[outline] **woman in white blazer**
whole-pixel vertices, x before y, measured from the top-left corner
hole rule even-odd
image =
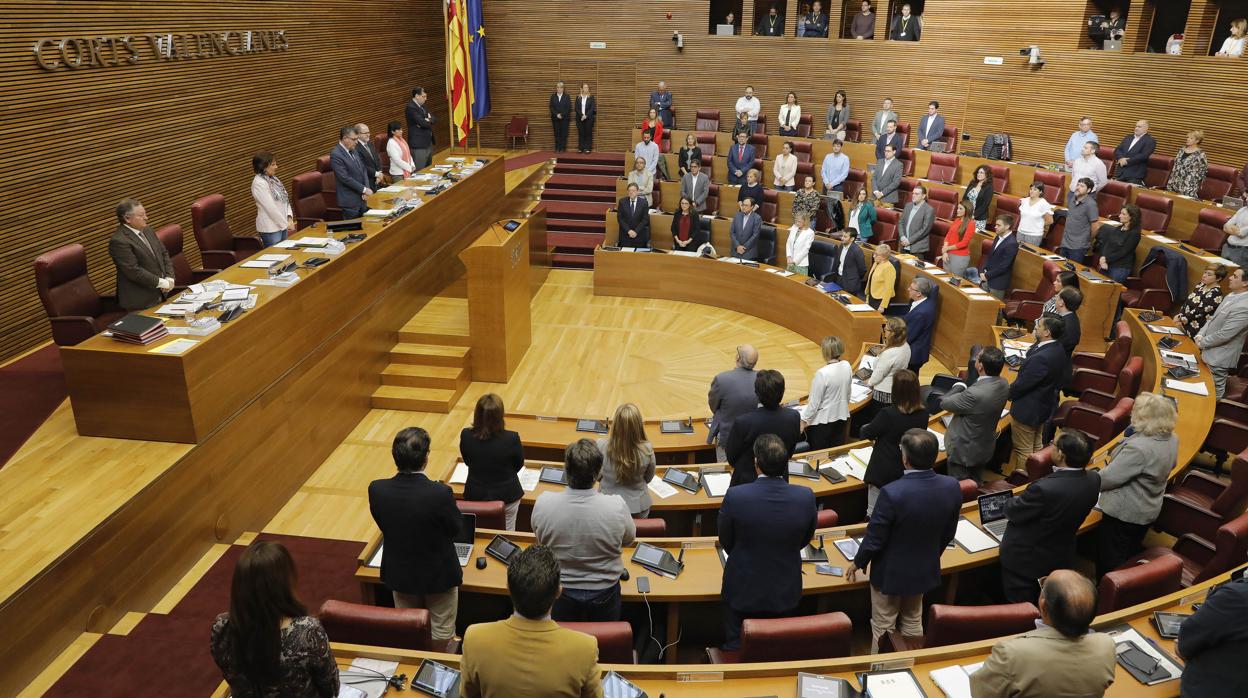
[[[272,246],[283,240],[296,229],[288,194],[280,180],[276,178],[277,164],[273,155],[267,152],[261,152],[253,156],[253,168],[254,174],[251,191],[257,207],[256,229],[266,247]]]
[[[826,364],[815,373],[807,402],[801,412],[801,425],[812,451],[838,445],[842,442],[849,415],[849,400],[852,377],[852,369],[849,363],[841,358],[844,352],[844,342],[837,336],[826,336],[821,343],[822,354]]]
[[[780,107],[778,124],[779,128],[779,135],[784,136],[796,136],[801,116],[801,108],[797,101],[797,96],[795,92],[787,92],[785,104]]]
[[[792,142],[786,141],[782,146],[782,152],[774,157],[773,170],[774,188],[779,191],[793,191],[795,187],[795,177],[797,169],[797,157],[793,154],[794,146]]]
[[[388,136],[386,151],[390,161],[389,174],[396,178],[405,178],[411,175],[416,169],[413,162],[409,146],[403,136],[403,124],[397,121],[393,121],[388,123]]]
[[[803,212],[795,213],[794,225],[790,228],[786,246],[787,271],[807,276],[809,267],[809,252],[813,242],[814,232],[810,223],[810,217]]]

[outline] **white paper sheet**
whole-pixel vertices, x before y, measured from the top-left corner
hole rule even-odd
[[[955,541],[971,553],[976,553],[999,546],[998,542],[988,534],[967,519],[963,518],[958,521],[955,536]]]
[[[945,667],[929,672],[931,679],[948,698],[971,698],[972,694],[969,681],[969,676],[982,667],[983,662],[969,665],[956,665]]]
[[[929,428],[928,431],[936,437],[938,444],[939,451],[945,451],[945,441],[944,434]]]
[[[259,260],[252,260],[239,264],[240,268],[258,268],[267,269],[273,266],[274,262]]]
[[[274,253],[272,254],[265,254],[256,258],[256,261],[279,262],[287,260],[291,258],[291,254],[280,254]]]
[[[1207,386],[1204,382],[1193,383],[1171,379],[1165,379],[1165,388],[1177,390],[1196,395],[1205,396],[1210,395]]]
[[[648,489],[655,495],[662,499],[665,499],[674,495],[677,493],[677,489],[657,476],[647,484]]]
[[[851,385],[850,396],[850,403],[856,403],[871,397],[872,389],[867,385],[858,381],[854,381]]]
[[[148,353],[171,355],[181,355],[200,342],[197,340],[185,338],[180,338],[168,342],[148,350]]]
[[[853,303],[846,306],[847,309],[852,312],[872,312],[876,309],[868,304],[858,303]]]
[[[222,292],[221,301],[239,301],[246,300],[251,290],[248,286],[241,288],[234,288],[228,289]]]
[[[364,216],[369,217],[383,217],[391,215],[393,213],[393,209],[368,209],[364,214]]]
[[[524,468],[518,473],[518,477],[523,491],[531,492],[535,490],[539,481],[540,475],[540,470],[531,468]]]
[[[709,473],[703,475],[703,480],[709,492],[709,496],[714,497],[723,497],[726,493],[731,483],[731,473]]]
[[[451,484],[466,484],[469,472],[466,463],[460,462],[456,464],[456,465],[448,481]]]
[[[837,472],[846,477],[853,477],[859,480],[863,480],[865,476],[866,467],[855,459],[848,456],[842,456],[833,460],[830,464]]]
[[[863,683],[866,694],[872,698],[926,698],[926,695],[915,679],[914,675],[906,671],[895,671],[864,675]]]
[[[346,671],[353,681],[357,681],[356,677],[362,677],[368,674],[374,676],[378,673],[388,677],[394,676],[398,670],[398,662],[359,657],[353,660]],[[378,680],[359,683],[352,683],[349,687],[345,681],[341,682],[342,688],[353,688],[357,690],[367,698],[380,698],[389,686],[385,681]],[[355,698],[359,698],[359,694],[350,694]],[[340,696],[345,695],[340,691]]]
[[[849,451],[849,455],[853,457],[863,464],[864,466],[869,463],[872,453],[872,447],[862,447],[864,448],[852,449]]]
[[[987,295],[987,292],[980,288],[971,286],[971,287],[962,288],[962,291],[968,295],[981,296]]]
[[[1150,332],[1161,334],[1182,335],[1184,334],[1183,330],[1177,327],[1167,326],[1152,324],[1147,324],[1146,327]]]

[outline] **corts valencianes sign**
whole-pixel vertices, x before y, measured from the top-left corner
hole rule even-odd
[[[43,69],[52,70],[123,66],[145,63],[232,56],[284,51],[289,48],[289,40],[285,30],[267,30],[263,31],[231,31],[160,33],[137,35],[68,37],[39,39],[34,45],[33,52],[37,64]]]

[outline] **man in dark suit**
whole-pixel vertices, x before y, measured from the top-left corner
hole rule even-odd
[[[554,133],[555,152],[566,152],[570,121],[572,120],[572,99],[564,92],[564,83],[560,80],[556,85],[555,92],[550,95],[549,102],[550,116]]]
[[[427,100],[427,94],[423,87],[417,87],[412,90],[412,97],[406,107],[406,118],[408,141],[414,166],[418,169],[422,169],[431,165],[433,145],[436,141],[433,129],[435,118],[424,106]]]
[[[927,113],[920,119],[918,134],[918,148],[929,151],[932,143],[941,140],[945,126],[945,122],[943,116],[939,114],[939,102],[934,100],[929,103]]]
[[[652,92],[650,96],[650,107],[655,109],[659,119],[665,130],[672,130],[674,123],[674,118],[672,109],[673,103],[673,97],[671,92],[667,90],[666,81],[659,81],[656,91]]]
[[[391,447],[398,472],[393,478],[372,481],[368,490],[371,513],[383,536],[384,546],[381,567],[381,581],[392,591],[396,608],[425,608],[429,609],[432,635],[437,652],[454,637],[459,585],[463,580],[454,542],[462,520],[451,489],[448,485],[429,479],[424,473],[430,444],[428,433],[423,428],[408,427],[397,434]]]
[[[872,197],[880,202],[896,205],[899,200],[898,190],[901,180],[902,165],[896,157],[897,149],[891,144],[884,148],[884,158],[878,161],[872,171]]]
[[[996,217],[995,226],[996,237],[986,259],[982,262],[984,281],[987,290],[997,299],[1004,299],[1012,278],[1012,269],[1018,250],[1018,238],[1013,229],[1014,221],[1011,215],[1002,213]]]
[[[1147,172],[1147,161],[1156,148],[1156,142],[1153,136],[1148,133],[1149,123],[1145,120],[1140,120],[1136,122],[1133,134],[1126,136],[1114,152],[1116,167],[1114,178],[1121,181],[1139,185],[1143,185]]]
[[[719,373],[713,379],[708,394],[708,404],[712,417],[707,443],[717,443],[717,461],[723,462],[728,460],[724,449],[729,439],[736,418],[754,409],[759,404],[754,386],[756,377],[754,369],[758,359],[758,352],[751,344],[737,346],[735,365],[733,369]]]
[[[1056,309],[1055,315],[1063,321],[1063,330],[1060,342],[1068,356],[1075,351],[1081,340],[1081,326],[1077,311],[1081,305],[1083,298],[1083,294],[1079,289],[1072,287],[1064,287],[1057,295],[1055,302]]]
[[[1042,431],[1044,424],[1050,420],[1058,401],[1058,394],[1065,381],[1069,362],[1065,351],[1059,342],[1064,328],[1061,320],[1055,317],[1046,316],[1038,319],[1034,329],[1035,342],[1029,349],[1010,388],[1013,454],[1011,460],[1014,469],[1024,468],[1028,456],[1042,448]]]
[[[1053,456],[1054,472],[1029,484],[1021,495],[1012,499],[1006,511],[1008,523],[1000,548],[1000,559],[1003,588],[1007,600],[1012,603],[1024,602],[1037,603],[1040,591],[1038,579],[1057,569],[1072,567],[1075,557],[1076,533],[1097,501],[1100,493],[1100,473],[1085,470],[1093,452],[1087,439],[1080,431],[1063,432],[1056,440]]]
[[[909,285],[910,308],[904,317],[907,331],[907,339],[911,352],[910,362],[908,368],[918,374],[923,365],[929,360],[932,340],[937,317],[936,299],[931,298],[934,288],[933,282],[926,277],[916,276]]]
[[[755,375],[754,390],[759,406],[737,417],[725,447],[726,458],[733,468],[731,486],[753,482],[756,476],[753,466],[753,449],[755,441],[764,434],[774,434],[782,440],[788,456],[792,456],[801,435],[800,412],[780,405],[785,389],[785,381],[782,374],[775,370],[761,370]]]
[[[756,213],[757,203],[748,197],[739,202],[739,212],[734,215],[730,228],[730,234],[731,256],[754,261],[758,261],[758,244],[762,223],[761,217]]]
[[[368,182],[368,175],[364,164],[355,152],[358,136],[354,126],[347,126],[340,128],[340,141],[331,152],[331,166],[334,173],[337,199],[342,211],[343,219],[359,218],[368,207],[363,198],[374,193]]]
[[[886,125],[886,131],[876,140],[876,154],[877,160],[885,157],[885,149],[887,145],[892,145],[896,153],[900,153],[903,148],[904,140],[902,134],[897,131],[897,123],[891,119]]]
[[[584,153],[590,153],[593,148],[593,136],[596,117],[596,101],[594,96],[590,94],[590,87],[588,83],[582,83],[580,93],[573,99],[573,112],[578,131],[578,151]]]
[[[636,183],[629,183],[628,188],[628,196],[619,200],[617,207],[617,219],[619,231],[618,246],[634,248],[648,248],[650,244],[650,232],[649,213],[647,201],[639,196],[639,190]]]
[[[864,253],[857,241],[856,237],[843,230],[831,233],[831,237],[837,242],[836,255],[832,262],[831,270],[826,280],[834,282],[847,292],[860,298],[864,298],[864,281],[867,271]]]
[[[1242,577],[1238,580],[1225,582],[1210,589],[1201,607],[1181,624],[1176,650],[1186,662],[1181,678],[1181,695],[1214,698],[1233,698],[1240,695],[1243,687],[1248,680],[1248,663],[1243,660],[1248,654],[1248,577]]]
[[[742,131],[735,136],[737,143],[730,148],[727,159],[728,173],[728,183],[736,185],[741,185],[747,182],[747,173],[753,167],[755,158],[755,148],[747,142],[749,137],[746,132]]]
[[[985,347],[975,359],[975,368],[978,378],[969,384],[958,382],[941,400],[940,409],[950,412],[952,417],[945,434],[945,443],[948,456],[947,468],[949,475],[958,479],[972,479],[982,484],[982,467],[991,461],[995,449],[997,425],[1008,397],[1009,382],[1000,375],[1004,365],[1004,354],[997,346]]]
[[[135,199],[125,199],[118,204],[116,211],[119,224],[108,244],[109,253],[117,271],[117,296],[119,305],[126,310],[143,310],[159,304],[173,288],[175,274],[169,254],[149,225],[145,208]]]
[[[917,18],[911,14],[911,5],[903,4],[901,10],[901,14],[893,17],[890,25],[889,40],[898,41],[920,41],[921,27]]]
[[[955,479],[932,471],[939,449],[935,436],[925,429],[909,429],[899,442],[904,470],[903,477],[883,486],[869,521],[865,537],[846,575],[848,581],[855,582],[858,571],[870,566],[871,619],[872,635],[871,653],[878,652],[879,638],[898,625],[903,635],[918,636],[923,635],[922,620],[923,595],[941,584],[940,558],[955,533],[962,501],[959,485]]]
[[[765,36],[784,36],[784,18],[780,16],[776,5],[772,4],[769,9],[767,14],[759,20],[756,29],[755,34]]]
[[[357,133],[357,140],[355,152],[359,157],[365,168],[369,188],[376,191],[383,182],[383,174],[380,157],[374,148],[370,127],[364,123],[360,123],[355,126]]]
[[[742,620],[746,618],[771,618],[791,615],[800,604],[802,585],[801,550],[809,543],[815,531],[817,514],[813,493],[808,487],[786,484],[788,450],[779,437],[767,433],[755,441],[752,452],[757,477],[751,483],[728,489],[719,511],[719,541],[728,558],[723,571],[721,595],[725,618],[725,650],[739,650]]]

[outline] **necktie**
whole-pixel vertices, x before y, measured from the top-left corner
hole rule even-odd
[[[139,239],[142,243],[145,249],[154,257],[155,257],[154,251],[150,243],[147,239],[145,235],[142,231],[138,231],[137,235]]]
[[[744,154],[744,146],[739,146],[739,151],[738,158],[739,160],[743,158]]]

